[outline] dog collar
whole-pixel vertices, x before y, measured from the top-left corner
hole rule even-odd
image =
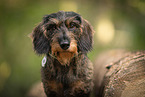
[[[45,57],[42,59],[42,67],[46,67],[45,66],[47,62],[47,56],[43,56]]]

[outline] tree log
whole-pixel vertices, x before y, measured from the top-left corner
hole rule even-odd
[[[44,89],[42,83],[40,82],[38,82],[34,84],[30,89],[27,95],[25,96],[28,97],[47,97],[45,93],[44,94]]]
[[[111,64],[117,61],[126,55],[128,55],[128,51],[121,49],[114,49],[116,50],[111,50],[102,52],[97,56],[95,61],[94,64],[94,82],[95,86],[94,89],[94,93],[95,97],[100,97],[101,93],[100,95],[100,88],[102,84],[104,76],[108,69],[106,68],[111,62]]]
[[[98,92],[100,93],[99,97],[145,97],[145,51],[143,51],[141,52],[128,53],[125,57],[123,57],[119,60],[115,62],[108,65],[107,64],[108,71],[107,69],[101,86],[101,91]]]

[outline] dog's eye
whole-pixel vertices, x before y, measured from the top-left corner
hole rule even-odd
[[[71,22],[69,27],[72,28],[78,27],[77,26],[77,24],[73,22]]]
[[[50,24],[47,28],[47,30],[54,30],[58,27],[54,24]]]

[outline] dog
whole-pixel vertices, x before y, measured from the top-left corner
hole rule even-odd
[[[43,58],[42,62],[41,75],[42,81],[44,88],[47,97],[89,97],[94,85],[93,82],[93,66],[89,59],[88,60],[87,53],[92,50],[93,38],[93,34],[94,32],[91,25],[84,19],[78,14],[74,12],[69,12],[59,11],[59,12],[44,16],[42,22],[40,22],[36,28],[35,27],[32,33],[31,32],[31,37],[33,42],[34,50],[37,54],[41,55],[43,54],[47,55]]]

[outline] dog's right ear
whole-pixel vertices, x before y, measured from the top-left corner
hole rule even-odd
[[[36,53],[41,54],[45,54],[49,52],[50,47],[49,40],[45,37],[44,33],[45,29],[44,31],[43,26],[41,22],[37,27],[36,26],[30,36],[32,38],[34,49],[36,52]]]

